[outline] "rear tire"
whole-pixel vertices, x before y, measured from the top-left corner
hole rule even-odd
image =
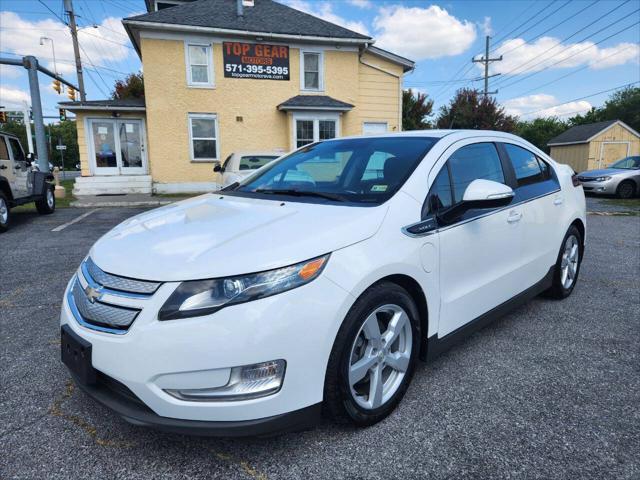
[[[0,233],[7,231],[10,225],[11,221],[11,214],[10,209],[7,198],[4,193],[0,192]]]
[[[563,299],[569,296],[572,292],[577,282],[581,264],[583,251],[583,240],[579,231],[574,224],[568,230],[562,242],[555,267],[554,272],[552,287],[545,292],[546,296],[557,299]]]
[[[48,186],[44,195],[42,199],[36,201],[36,208],[39,214],[51,214],[55,211],[56,203],[54,192],[52,188]]]
[[[635,194],[635,185],[632,181],[626,180],[619,184],[616,190],[616,194],[618,198],[624,199],[628,199],[632,198]]]
[[[338,422],[366,426],[373,425],[388,416],[402,399],[410,383],[418,357],[421,334],[418,309],[411,297],[402,287],[390,282],[382,282],[365,291],[349,311],[337,335],[329,360],[325,379],[324,396],[325,412]]]

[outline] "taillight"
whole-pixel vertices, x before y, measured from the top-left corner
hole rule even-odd
[[[571,177],[574,188],[575,187],[577,187],[581,185],[581,183],[576,174],[575,174]]]

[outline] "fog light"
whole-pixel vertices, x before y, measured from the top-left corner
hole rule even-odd
[[[231,368],[229,383],[221,387],[197,389],[182,389],[178,390],[170,389],[164,391],[176,398],[187,401],[231,401],[244,400],[262,397],[277,393],[282,386],[286,365],[285,360],[275,360],[256,364]]]

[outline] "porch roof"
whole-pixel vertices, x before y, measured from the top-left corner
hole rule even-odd
[[[278,109],[283,111],[298,110],[312,110],[335,111],[348,111],[355,107],[354,105],[341,101],[325,95],[297,95],[278,105]]]
[[[115,111],[144,111],[146,110],[144,98],[129,98],[125,99],[111,99],[84,101],[62,102],[58,103],[59,107],[72,111],[94,110]]]

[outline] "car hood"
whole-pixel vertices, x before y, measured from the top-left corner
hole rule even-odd
[[[605,168],[606,169],[601,169],[585,171],[578,174],[578,176],[584,177],[593,178],[601,176],[621,174],[630,172],[630,170],[621,169]]]
[[[217,194],[207,194],[138,215],[122,223],[103,236],[91,249],[90,256],[99,267],[109,273],[139,279],[162,281],[178,281],[210,278],[257,272],[289,265],[340,249],[368,238],[376,232],[384,219],[388,207],[357,207],[236,197]]]

